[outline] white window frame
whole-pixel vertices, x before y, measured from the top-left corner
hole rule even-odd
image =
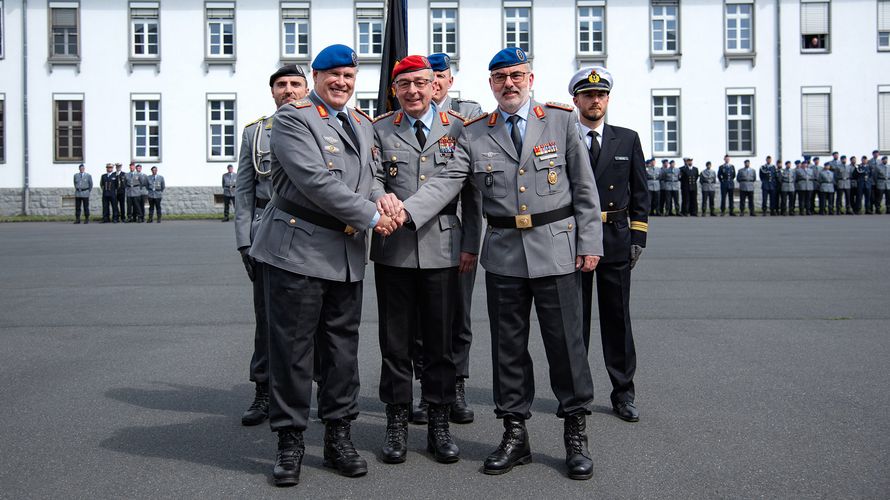
[[[130,33],[129,44],[129,59],[132,61],[156,61],[160,59],[160,13],[159,2],[145,2],[131,1],[129,4],[129,29]],[[156,42],[153,44],[148,41],[148,27],[153,24],[155,29]],[[137,26],[143,25],[143,41],[141,44],[137,43]],[[141,45],[146,51],[142,54],[137,54],[136,48]],[[151,54],[148,52],[153,45],[157,53]]]
[[[356,53],[359,58],[365,60],[379,60],[382,58],[384,39],[385,22],[384,13],[384,4],[381,2],[357,2],[355,6],[355,27]],[[362,42],[363,32],[366,28],[367,32],[366,35],[368,39],[366,42]],[[379,43],[374,41],[379,35]]]
[[[681,133],[680,125],[681,103],[681,94],[680,89],[653,89],[651,99],[652,143],[653,157],[679,156],[681,153]],[[664,142],[664,146],[661,150],[657,148],[658,141],[657,136],[659,132],[657,124],[662,122],[664,125],[661,131],[664,135],[664,139],[660,142]],[[671,124],[676,135],[675,144],[675,148],[671,149],[669,135],[671,131]],[[674,115],[667,115],[670,99],[675,99],[675,103],[674,107],[676,111]],[[663,108],[665,115],[659,116],[656,112],[659,108]]]
[[[85,162],[85,147],[86,143],[85,138],[85,109],[84,94],[54,94],[52,96],[52,112],[53,134],[53,163],[81,163]],[[58,155],[59,151],[59,132],[60,124],[58,120],[58,102],[73,102],[75,101],[81,102],[81,118],[79,122],[80,136],[80,146],[81,152],[80,156],[61,157]]]
[[[515,46],[523,49],[528,57],[531,58],[533,54],[533,13],[532,2],[528,1],[505,1],[503,5],[502,14],[502,25],[504,46]],[[522,46],[521,38],[524,32],[528,36],[527,48]],[[527,31],[523,32],[521,26],[523,22],[527,23],[528,27]],[[527,16],[522,16],[520,9],[527,9]],[[515,25],[515,30],[509,30],[510,25]],[[511,40],[511,35],[515,39]]]
[[[237,122],[237,109],[236,94],[207,94],[206,100],[207,138],[207,162],[229,162],[237,159],[237,146],[236,142]],[[225,115],[228,110],[224,103],[230,103],[231,111],[231,118],[227,119]],[[213,154],[215,146],[220,149],[220,154]],[[220,117],[214,119],[214,113],[222,113]],[[231,148],[232,154],[225,154],[227,148]],[[218,146],[213,142],[219,137]]]
[[[131,94],[131,156],[134,161],[157,162],[161,161],[161,94]],[[156,119],[150,119],[152,110],[146,107],[150,103],[154,103],[156,107]],[[140,136],[144,136],[145,144],[140,146]],[[157,154],[151,155],[151,147],[156,148]],[[151,134],[151,127],[156,127],[156,134]],[[139,112],[143,113],[143,120],[138,120]],[[140,127],[144,127],[144,132],[140,134]]]
[[[663,56],[672,57],[680,56],[680,5],[678,0],[666,1],[668,0],[652,0],[650,8],[650,23],[649,27],[650,41],[650,54],[655,57]],[[668,45],[670,41],[667,34],[674,32],[674,39],[675,49],[669,49]],[[661,32],[662,36],[656,40],[656,23],[661,23],[662,27]],[[656,41],[663,43],[663,49],[656,49]],[[674,30],[668,29],[668,25],[672,20],[674,24]],[[673,8],[675,13],[672,15],[667,12],[668,8]]]
[[[890,0],[878,0],[877,5],[877,51],[890,51]]]
[[[724,53],[727,55],[752,55],[755,51],[755,12],[753,0],[726,0],[724,4]],[[741,26],[744,21],[748,21],[748,48],[742,48],[741,44],[745,40],[742,36],[743,29]],[[747,13],[739,12],[744,6],[748,9]],[[730,42],[736,42],[736,48],[730,47]],[[735,27],[731,28],[729,22],[734,21]],[[736,10],[736,12],[730,12],[730,10]]]
[[[456,60],[459,56],[459,23],[460,13],[458,7],[458,2],[430,2],[429,11],[429,41],[430,53],[447,53],[452,60]],[[444,13],[448,11],[453,11],[454,15],[453,21],[446,16],[436,17],[434,14],[438,11]],[[454,39],[453,44],[454,49],[449,52],[447,38],[449,34],[452,34]],[[436,44],[435,39],[437,34],[441,35],[443,41]],[[449,31],[446,26],[450,23],[453,23],[453,30]]]
[[[205,62],[219,61],[225,63],[229,63],[236,60],[237,50],[237,30],[235,2],[205,2]],[[215,26],[219,28],[219,43],[213,43]],[[229,35],[225,33],[226,26],[230,27],[231,43],[225,43],[225,37]],[[231,44],[231,54],[225,54],[225,48]],[[219,54],[213,54],[213,49],[219,47]]]
[[[890,154],[890,85],[878,85],[878,150],[883,154]]]
[[[282,61],[310,61],[312,45],[311,40],[311,6],[309,2],[282,2],[280,6],[280,49]],[[290,24],[293,28],[293,44],[289,43],[287,32]],[[305,46],[298,41],[301,36],[306,36]],[[291,45],[293,46],[293,51],[288,52]],[[300,50],[301,46],[305,50]]]
[[[373,118],[375,118],[378,95],[375,93],[368,93],[365,92],[361,93],[356,93],[355,100],[355,107],[360,109]],[[374,106],[368,109],[360,105],[361,101],[365,101],[367,100],[373,102]]]
[[[755,89],[751,88],[726,89],[726,151],[731,156],[752,156],[756,154],[756,100]],[[740,147],[734,148],[730,136],[731,122],[750,122],[750,148],[746,149]],[[750,98],[750,110],[748,114],[741,112],[743,106],[741,98]],[[739,146],[743,145],[743,139],[739,136],[736,140]],[[741,134],[741,128],[739,128],[739,134]],[[738,112],[732,114],[734,110]],[[734,105],[732,101],[736,101]]]
[[[81,51],[81,40],[80,5],[78,1],[49,1],[48,21],[49,27],[48,31],[49,41],[48,52],[49,56],[48,59],[52,62],[79,62]],[[63,54],[59,54],[55,53],[55,26],[53,20],[53,11],[56,9],[74,9],[74,28],[73,32],[74,40],[73,44],[68,40],[70,33],[65,36],[66,40],[65,47],[74,46],[74,53],[67,52]]]
[[[607,49],[606,43],[607,39],[606,32],[606,4],[605,0],[579,0],[576,4],[576,32],[576,54],[579,58],[604,57]],[[590,37],[587,42],[591,49],[584,51],[581,46],[582,42],[581,38],[582,32],[582,22],[589,23],[590,29],[586,31]],[[600,33],[600,42],[601,46],[600,50],[593,49],[595,45],[594,36],[595,33]],[[582,9],[590,9],[591,12],[589,16],[582,15]],[[597,30],[593,27],[598,21],[601,25],[601,29]]]
[[[831,4],[830,0],[800,0],[800,19],[801,53],[828,53],[831,49]],[[809,48],[805,45],[812,36],[817,36],[822,37],[822,41],[823,47],[817,48]],[[824,18],[824,24],[817,22],[816,10],[820,4],[824,5],[825,11]]]
[[[832,150],[832,87],[801,87],[801,150],[804,155],[828,155]],[[808,136],[814,135],[817,130],[810,132],[810,124],[825,124],[825,145],[815,144],[808,140]],[[824,96],[827,100],[824,110],[814,109],[817,104],[813,96]]]

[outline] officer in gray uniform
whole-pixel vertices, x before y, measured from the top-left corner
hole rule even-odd
[[[835,209],[835,213],[839,215],[843,213],[850,215],[852,214],[851,201],[851,190],[852,166],[848,164],[846,155],[842,155],[840,159],[839,163],[833,166],[832,170],[835,175],[835,193],[836,198]]]
[[[712,168],[711,162],[707,160],[705,170],[701,172],[701,175],[699,180],[701,185],[702,199],[701,209],[703,217],[708,212],[705,207],[709,207],[710,216],[716,216],[715,207],[715,198],[717,186],[717,178],[716,173]]]
[[[270,141],[275,116],[263,116],[247,125],[243,130],[235,188],[235,205],[243,208],[236,210],[234,220],[236,247],[240,253],[253,289],[253,303],[255,319],[254,347],[249,366],[249,380],[255,384],[255,398],[241,418],[242,425],[249,426],[260,424],[268,418],[269,406],[269,341],[265,302],[262,264],[249,255],[254,236],[261,222],[264,211],[272,196]],[[306,75],[299,65],[283,65],[270,76],[269,83],[273,100],[277,108],[304,98],[308,92]]]
[[[136,164],[136,171],[139,177],[139,197],[138,202],[139,222],[145,222],[145,207],[148,194],[148,188],[147,181],[148,175],[142,172],[142,164]]]
[[[666,194],[664,193],[665,198],[663,202],[665,206],[665,215],[680,215],[679,193],[680,189],[680,171],[675,166],[674,160],[670,160],[668,168],[662,170],[662,179],[666,188]]]
[[[129,171],[125,177],[128,214],[127,222],[139,222],[140,217],[143,217],[140,211],[142,181],[141,174],[137,172],[135,163],[130,162]]]
[[[874,205],[876,214],[880,213],[880,208],[882,197],[884,200],[885,214],[890,214],[890,167],[887,156],[881,157],[881,163],[877,164],[874,170],[875,178],[875,194]]]
[[[669,167],[669,159],[661,159],[661,166],[658,171],[659,173],[659,184],[660,192],[658,208],[659,210],[659,215],[668,215],[670,207],[668,205],[668,201],[670,197],[668,187],[668,182],[665,177],[665,173]]]
[[[779,205],[781,215],[794,215],[794,172],[791,168],[791,161],[786,161],[783,169],[779,171],[779,186],[780,192]]]
[[[660,196],[661,187],[660,186],[661,168],[656,166],[654,158],[650,158],[647,162],[646,172],[647,182],[647,186],[650,198],[650,216],[661,215]]]
[[[745,210],[745,203],[747,198],[750,216],[755,216],[754,209],[754,193],[756,178],[756,172],[750,166],[750,160],[745,160],[743,168],[738,171],[736,179],[739,183],[740,203],[740,216],[744,216]]]
[[[820,164],[820,157],[814,157],[812,161],[812,165],[807,167],[812,172],[813,180],[813,189],[810,193],[810,210],[814,215],[816,212],[816,200],[820,191],[819,180],[820,173],[823,168]]]
[[[798,165],[795,171],[796,194],[798,201],[798,211],[800,215],[813,215],[809,202],[811,193],[813,191],[815,178],[812,171],[808,166],[806,160]]]
[[[489,65],[489,83],[499,108],[466,123],[455,152],[455,160],[404,203],[411,224],[419,228],[432,219],[459,193],[468,177],[481,192],[487,224],[480,262],[485,269],[491,335],[495,414],[503,419],[505,431],[499,447],[486,458],[483,468],[485,474],[502,474],[532,459],[524,420],[529,418],[534,395],[533,365],[528,350],[531,306],[535,305],[548,361],[551,385],[558,401],[557,415],[564,419],[564,440],[569,477],[583,480],[592,476],[592,462],[587,448],[586,419],[593,396],[591,376],[583,341],[579,269],[590,272],[603,254],[599,200],[587,151],[578,135],[578,120],[571,106],[556,103],[540,104],[529,98],[534,77],[524,50],[509,46],[496,54]]]
[[[428,60],[434,72],[434,82],[436,86],[434,89],[433,101],[439,111],[454,111],[458,113],[467,120],[474,118],[482,114],[481,106],[475,101],[450,97],[449,91],[453,85],[453,77],[450,65],[451,61],[449,55],[442,53],[429,54]]]
[[[230,220],[230,205],[235,205],[235,195],[237,176],[233,169],[233,165],[229,164],[227,167],[227,171],[222,177],[222,185],[224,205],[224,216],[221,222],[226,222]],[[237,207],[234,208],[237,214]]]
[[[419,330],[421,351],[414,355],[422,358],[421,385],[423,399],[428,405],[427,448],[439,463],[453,463],[459,459],[459,449],[451,437],[448,422],[455,399],[457,374],[452,343],[456,304],[459,300],[458,269],[474,267],[479,247],[481,217],[479,192],[467,182],[458,199],[454,199],[431,221],[413,231],[403,230],[385,238],[377,234],[372,235],[370,258],[375,264],[375,277],[379,315],[379,342],[382,360],[379,389],[380,400],[386,404],[387,427],[382,452],[383,462],[400,463],[406,461],[408,420],[412,399],[412,347]],[[372,199],[391,193],[402,200],[411,197],[425,181],[438,173],[454,155],[454,148],[463,128],[463,116],[452,110],[439,110],[431,104],[433,95],[433,72],[426,56],[410,55],[400,60],[392,70],[392,88],[402,111],[386,113],[375,120],[376,145],[382,155]],[[458,218],[458,203],[463,208]]]
[[[730,163],[730,158],[727,154],[724,158],[724,163],[718,169],[717,177],[720,183],[721,201],[720,205],[722,217],[725,213],[728,197],[729,211],[729,216],[735,216],[734,207],[734,195],[736,172],[734,165]]]
[[[831,169],[831,165],[827,163],[819,173],[819,190],[818,194],[819,202],[819,215],[834,214],[833,200],[835,179],[834,174]]]
[[[147,196],[149,204],[149,209],[148,224],[153,221],[155,210],[157,211],[157,223],[161,223],[162,214],[161,203],[163,196],[163,192],[165,189],[165,182],[163,176],[157,174],[158,168],[154,165],[151,169],[151,175],[146,177],[146,182]]]
[[[75,220],[74,224],[80,224],[81,212],[83,210],[85,224],[89,224],[90,213],[89,200],[93,185],[92,179],[90,174],[85,172],[85,167],[83,163],[78,166],[79,172],[74,174],[73,181],[75,192]]]
[[[308,422],[314,367],[314,344],[317,344],[319,365],[318,416],[325,423],[323,464],[350,478],[367,474],[367,462],[357,453],[351,439],[351,423],[358,415],[359,376],[357,356],[367,238],[366,229],[373,228],[387,236],[399,226],[389,216],[381,215],[370,197],[378,160],[370,117],[347,105],[353,93],[358,63],[354,50],[341,44],[323,48],[312,63],[314,88],[308,98],[284,105],[276,112],[270,140],[272,192],[248,254],[262,264],[269,336],[270,427],[278,434],[278,452],[272,474],[275,485],[297,485],[304,451],[303,434]]]

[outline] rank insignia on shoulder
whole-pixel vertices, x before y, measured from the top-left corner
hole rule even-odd
[[[394,114],[394,111],[390,111],[385,113],[374,118],[373,122],[375,123],[390,116]]]
[[[270,121],[268,124],[266,124],[264,128],[267,130],[271,130],[273,126],[273,122]]]
[[[474,118],[464,121],[464,126],[467,126],[471,124],[479,121],[487,117],[489,113],[482,113],[482,114]]]
[[[403,114],[402,112],[398,112],[393,122],[396,126],[400,125],[400,122],[401,124],[403,118]]]
[[[445,112],[440,112],[439,115],[442,124],[446,126],[450,124],[447,113]]]
[[[541,119],[545,117],[545,113],[542,107],[540,106],[536,106],[532,109],[535,115],[538,119]]]
[[[454,110],[448,110],[447,113],[457,118],[463,122],[465,122],[467,119],[462,115],[458,112]]]
[[[266,119],[265,115],[245,125],[245,127],[248,127],[255,124],[260,122]]]
[[[574,107],[572,105],[555,102],[551,101],[546,103],[546,106],[554,108],[561,109],[567,111],[574,111]]]
[[[498,113],[493,113],[489,116],[488,125],[488,126],[493,127],[497,122]]]
[[[295,108],[299,109],[309,107],[312,105],[311,101],[307,99],[304,99],[293,102],[292,104]]]
[[[373,122],[373,120],[366,112],[359,108],[355,108],[355,112],[359,113],[362,116],[366,118],[369,122]]]
[[[318,113],[321,118],[327,118],[328,116],[328,112],[325,106],[321,105],[317,105],[316,108]]]

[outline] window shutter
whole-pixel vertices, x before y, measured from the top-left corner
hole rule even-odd
[[[829,2],[821,2],[819,3],[803,3],[800,5],[801,9],[801,34],[805,35],[814,34],[829,34]]]
[[[66,27],[71,27],[76,26],[76,9],[70,8],[54,8],[52,11],[52,21],[53,26]]]
[[[830,148],[830,94],[803,94],[802,99],[802,149],[806,152],[828,152]]]
[[[878,20],[877,18],[878,31],[890,31],[890,1],[884,0],[878,2]]]
[[[879,94],[879,145],[878,149],[882,151],[890,151],[890,92],[883,92]]]

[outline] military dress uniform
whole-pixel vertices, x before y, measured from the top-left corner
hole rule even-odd
[[[835,213],[839,215],[843,213],[852,214],[851,199],[851,193],[852,167],[845,162],[841,161],[832,168],[835,175]]]
[[[813,215],[813,211],[810,205],[811,194],[813,191],[815,180],[812,170],[803,163],[795,169],[796,194],[798,199],[798,211],[800,215]]]
[[[794,171],[789,166],[781,170],[779,174],[780,188],[780,211],[781,215],[794,215],[794,195],[795,191],[794,176]]]
[[[116,178],[117,186],[117,191],[115,197],[116,203],[118,207],[117,211],[121,222],[125,222],[129,218],[127,198],[126,194],[127,190],[126,181],[126,174],[120,170],[121,164],[117,163],[116,162],[114,174]]]
[[[759,170],[759,179],[761,183],[761,212],[764,216],[768,213],[776,216],[778,207],[777,199],[778,177],[776,166],[769,164],[763,164]]]
[[[650,204],[649,216],[661,215],[660,194],[660,183],[659,179],[661,175],[661,168],[656,166],[654,163],[650,163],[646,168],[647,187],[649,192]]]
[[[857,185],[856,191],[857,193],[854,203],[854,213],[859,214],[863,206],[866,214],[872,214],[872,193],[874,180],[872,172],[867,163],[861,163],[856,167],[855,174]]]
[[[721,217],[725,213],[728,197],[729,213],[730,216],[734,216],[734,195],[736,172],[734,165],[724,163],[718,169],[717,177],[720,183],[721,203],[720,201]]]
[[[874,209],[876,214],[880,213],[880,209],[882,198],[884,199],[885,214],[890,214],[890,164],[887,163],[887,157],[882,157],[882,162],[876,165],[874,169],[875,185]]]
[[[715,198],[717,187],[717,174],[712,168],[707,168],[701,172],[700,181],[702,197],[701,210],[703,215],[708,213],[712,216],[716,216],[715,207]]]
[[[686,216],[698,216],[698,208],[697,196],[699,172],[698,168],[692,165],[688,165],[684,164],[679,170],[680,171],[679,178],[682,192],[681,215]]]
[[[233,172],[232,173],[226,172],[222,177],[222,185],[224,205],[224,214],[223,221],[225,222],[230,219],[230,205],[235,206],[235,196],[237,177],[237,173]],[[237,214],[237,206],[234,207]]]
[[[119,218],[118,208],[116,198],[118,187],[118,177],[113,171],[109,171],[101,176],[100,181],[102,192],[102,223],[114,222],[118,222]],[[114,167],[110,163],[106,166]]]
[[[750,166],[746,166],[738,171],[736,179],[739,183],[740,203],[740,215],[744,215],[745,209],[745,202],[748,201],[749,215],[754,217],[754,190],[756,179],[756,173]]]
[[[680,215],[679,194],[680,188],[679,169],[673,166],[662,169],[662,195],[663,211],[665,215]]]
[[[141,210],[141,200],[142,178],[140,173],[134,170],[125,174],[127,205],[128,217],[127,222],[137,222],[144,217]]]
[[[827,164],[820,173],[819,171],[819,190],[818,194],[819,202],[819,215],[826,215],[826,213],[833,215],[834,211],[833,203],[834,187],[835,181],[834,174]]]
[[[140,195],[139,199],[140,223],[145,221],[146,202],[148,198],[149,189],[148,186],[148,174],[139,171],[140,179]]]
[[[91,175],[85,172],[77,172],[73,178],[73,183],[75,190],[75,224],[80,224],[81,212],[83,211],[85,225],[89,223],[90,213],[89,199],[93,186]]]
[[[148,222],[152,223],[156,210],[157,216],[156,222],[161,223],[162,211],[161,205],[165,188],[165,181],[163,175],[154,174],[146,176],[147,195],[149,206]]]

